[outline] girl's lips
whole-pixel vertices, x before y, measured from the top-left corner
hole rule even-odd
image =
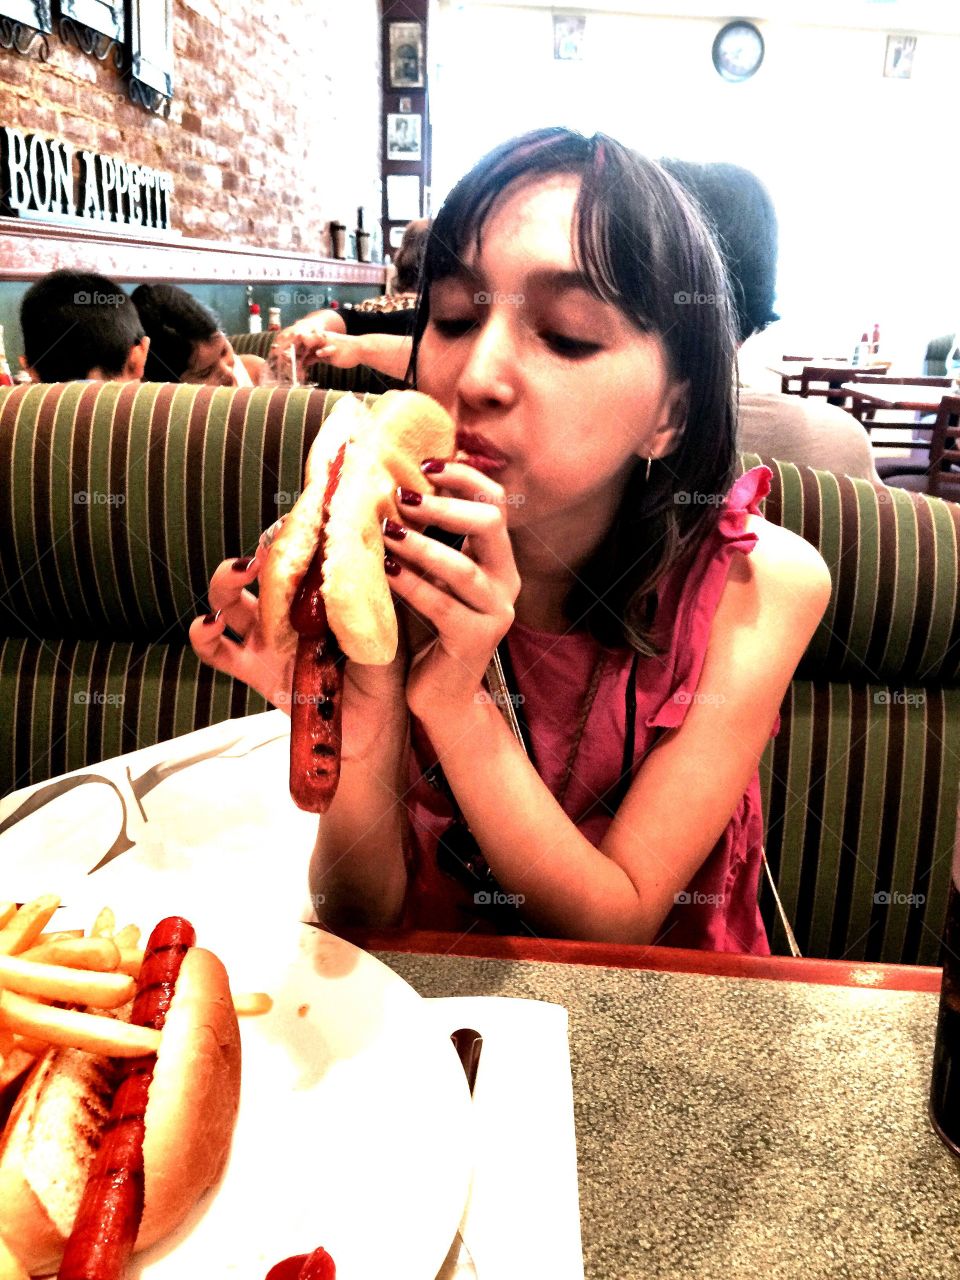
[[[504,458],[493,458],[468,452],[460,448],[456,455],[456,461],[468,465],[485,474],[491,475],[498,474],[506,468],[508,461]]]
[[[461,453],[479,458],[487,459],[493,462],[505,463],[507,459],[506,455],[491,442],[480,434],[459,429],[456,434],[456,447]]]

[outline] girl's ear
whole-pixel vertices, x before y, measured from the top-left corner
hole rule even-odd
[[[662,400],[657,425],[653,436],[644,455],[654,458],[664,458],[674,451],[686,426],[689,407],[689,382],[671,382],[666,391]]]

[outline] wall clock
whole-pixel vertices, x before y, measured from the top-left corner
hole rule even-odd
[[[718,33],[713,44],[712,54],[714,66],[721,77],[731,82],[741,82],[751,77],[761,65],[764,54],[764,41],[759,29],[751,22],[739,20],[726,24]]]

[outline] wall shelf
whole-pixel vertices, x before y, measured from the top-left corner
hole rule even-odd
[[[184,283],[310,283],[384,286],[386,268],[381,264],[309,256],[297,252],[263,249],[238,243],[193,239],[170,233],[155,234],[132,227],[63,226],[30,219],[0,218],[0,280],[33,280],[57,268],[95,271],[119,282],[172,281]]]

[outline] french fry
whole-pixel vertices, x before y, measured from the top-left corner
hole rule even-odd
[[[60,904],[60,898],[55,895],[43,895],[32,902],[24,904],[0,931],[0,956],[10,956],[30,947],[42,932]]]
[[[68,966],[74,968],[104,972],[115,971],[120,967],[121,953],[114,939],[103,937],[56,940],[38,944],[21,953],[19,959],[47,964]]]
[[[34,941],[33,945],[41,945],[45,943],[50,942],[81,939],[85,936],[82,929],[70,929],[72,930],[48,931],[42,932]]]
[[[2,901],[0,904],[0,929],[2,929],[12,918],[16,912],[17,908],[15,903],[11,901]]]
[[[238,1016],[253,1016],[265,1014],[273,1008],[273,999],[269,994],[262,992],[249,992],[233,994],[233,1001],[234,1009]]]
[[[134,978],[138,978],[144,959],[144,950],[136,947],[125,947],[120,950],[120,961],[117,970]]]
[[[115,930],[115,914],[109,906],[105,906],[98,914],[90,932],[91,937],[112,937]]]
[[[0,986],[24,995],[103,1008],[116,1008],[130,1000],[134,996],[135,982],[129,975],[112,972],[90,972],[59,965],[40,963],[13,956],[0,956]]]
[[[118,948],[122,950],[128,948],[136,948],[139,944],[141,933],[140,928],[133,924],[129,924],[115,933],[113,936],[113,940]]]
[[[37,1037],[51,1044],[73,1047],[112,1057],[133,1057],[156,1053],[159,1047],[161,1032],[105,1016],[52,1007],[7,990],[0,990],[0,1026],[25,1035]]]

